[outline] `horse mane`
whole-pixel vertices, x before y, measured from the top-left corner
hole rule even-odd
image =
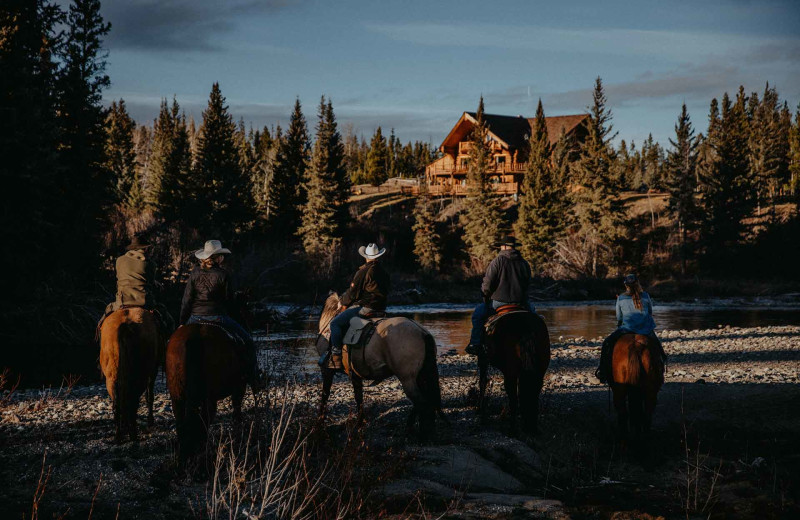
[[[335,291],[331,291],[328,296],[323,306],[323,307],[319,322],[319,333],[322,333],[328,326],[332,320],[339,312],[338,308],[339,306],[339,295]]]

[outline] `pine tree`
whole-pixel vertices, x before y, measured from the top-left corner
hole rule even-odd
[[[467,176],[468,193],[465,203],[465,212],[461,218],[467,250],[471,258],[473,268],[482,272],[496,254],[496,245],[501,238],[504,230],[503,216],[499,201],[486,181],[487,173],[493,169],[492,158],[489,140],[489,131],[484,119],[484,104],[481,96],[476,116],[476,121],[471,132]]]
[[[103,89],[111,83],[105,73],[106,53],[101,45],[111,26],[101,17],[99,0],[74,0],[67,10],[65,42],[61,58],[62,70],[58,84],[60,101],[58,109],[60,128],[60,161],[66,171],[60,178],[61,196],[70,203],[71,210],[62,214],[60,239],[69,241],[71,249],[82,252],[86,256],[76,255],[64,261],[77,271],[84,270],[92,274],[100,259],[98,245],[107,202],[112,189],[109,177],[104,170],[103,150],[105,141],[104,120],[104,109],[101,102]]]
[[[567,186],[571,181],[572,176],[571,171],[571,166],[575,153],[575,145],[573,136],[567,134],[563,128],[561,133],[553,148],[551,156],[554,183],[555,182],[562,186]]]
[[[329,274],[333,268],[341,242],[341,231],[337,217],[337,210],[342,202],[337,200],[339,170],[343,168],[343,154],[341,140],[330,105],[326,104],[324,95],[319,105],[317,131],[308,170],[308,180],[306,184],[307,200],[303,209],[301,227],[297,230],[307,256],[316,270]]]
[[[373,136],[369,146],[369,151],[366,158],[365,171],[367,182],[375,186],[380,185],[388,179],[388,153],[386,139],[383,137],[380,125]]]
[[[436,217],[432,202],[428,195],[427,183],[424,177],[420,181],[420,191],[414,207],[414,224],[412,228],[414,232],[414,253],[423,272],[428,275],[436,274],[441,266],[442,257],[441,252],[441,238],[436,229]]]
[[[514,227],[515,234],[521,245],[520,249],[524,257],[528,259],[534,269],[541,271],[551,257],[552,249],[564,230],[567,210],[564,200],[563,186],[556,182],[551,163],[551,148],[542,104],[539,100],[533,129],[529,139],[529,154],[526,171],[522,181],[522,194],[520,199],[518,219]]]
[[[300,210],[305,200],[303,185],[306,179],[306,166],[308,159],[309,143],[307,127],[299,99],[297,99],[291,117],[289,126],[278,147],[275,158],[272,179],[270,184],[269,199],[269,225],[274,235],[286,238],[294,236],[300,224]]]
[[[141,210],[142,201],[142,191],[133,139],[135,124],[127,112],[124,101],[120,98],[119,102],[113,101],[106,116],[105,168],[112,177],[112,181],[114,188],[114,199],[131,210]]]
[[[740,241],[745,228],[743,219],[752,209],[750,191],[749,167],[747,158],[748,124],[746,111],[747,99],[741,86],[736,101],[732,103],[727,93],[723,96],[720,119],[716,114],[716,103],[712,103],[707,141],[713,150],[712,161],[704,166],[702,179],[703,193],[703,205],[705,217],[702,223],[701,233],[706,249],[706,258],[712,266],[722,266]]]
[[[325,109],[325,122],[327,129],[326,136],[329,136],[326,146],[328,150],[328,170],[331,174],[335,184],[334,202],[336,209],[336,218],[339,235],[343,235],[350,221],[349,202],[351,183],[346,167],[345,160],[344,144],[338,126],[330,99],[328,99]]]
[[[274,166],[277,149],[282,139],[282,133],[279,125],[273,137],[268,128],[265,127],[261,132],[257,132],[254,138],[254,147],[255,163],[253,169],[253,197],[256,211],[260,219],[269,221],[269,189],[274,170]]]
[[[196,203],[194,197],[203,189],[198,179],[191,175],[191,160],[189,139],[184,116],[177,101],[174,97],[171,107],[167,105],[166,99],[162,100],[159,116],[154,122],[152,142],[152,149],[148,163],[145,203],[149,208],[169,222],[186,223],[196,226],[199,220],[206,212],[201,203]]]
[[[200,130],[197,158],[193,176],[194,200],[207,209],[205,213],[196,212],[206,217],[200,220],[201,229],[208,233],[217,233],[230,240],[234,235],[246,229],[252,222],[252,201],[249,183],[250,179],[249,172],[242,171],[235,138],[236,128],[220,90],[219,84],[215,82],[210,93],[208,105],[203,114],[203,120]]]
[[[689,250],[687,246],[687,234],[696,227],[698,216],[695,194],[697,187],[697,175],[696,170],[698,141],[694,136],[694,132],[687,109],[684,103],[675,128],[676,140],[670,140],[673,149],[669,153],[667,161],[667,178],[666,183],[669,194],[669,209],[676,221],[680,242],[681,273],[686,274],[686,262]]]
[[[587,245],[589,275],[596,277],[600,275],[604,263],[614,261],[613,247],[624,234],[622,218],[622,208],[619,198],[619,190],[612,178],[610,168],[612,160],[610,142],[616,134],[612,134],[611,111],[606,108],[606,98],[603,90],[602,81],[598,76],[596,80],[593,95],[593,105],[586,123],[587,136],[581,147],[579,160],[574,166],[574,177],[579,186],[574,195],[576,214],[579,226],[579,232]]]

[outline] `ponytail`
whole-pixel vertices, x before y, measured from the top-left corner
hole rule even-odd
[[[637,280],[630,284],[625,283],[627,292],[632,298],[633,302],[636,309],[641,310],[643,309],[643,307],[641,295],[643,291],[641,286],[638,280]]]

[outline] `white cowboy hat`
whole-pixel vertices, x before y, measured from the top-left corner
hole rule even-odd
[[[194,253],[197,258],[203,260],[208,258],[216,254],[230,254],[231,252],[228,248],[223,248],[221,242],[218,240],[210,240],[205,242],[203,249],[198,250]]]
[[[386,248],[379,249],[377,245],[373,243],[371,243],[365,247],[366,246],[361,246],[358,251],[361,256],[367,259],[376,259],[381,256],[386,252]]]

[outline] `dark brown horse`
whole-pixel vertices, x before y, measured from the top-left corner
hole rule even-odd
[[[612,357],[612,371],[613,381],[611,385],[614,403],[618,416],[619,434],[623,439],[627,437],[629,425],[636,436],[649,431],[653,412],[657,402],[657,395],[664,381],[664,367],[659,347],[651,337],[637,334],[625,334],[616,342]]]
[[[240,348],[220,326],[207,324],[192,324],[179,327],[171,337],[167,345],[166,360],[167,386],[170,394],[176,422],[179,462],[184,465],[188,458],[199,453],[204,449],[209,427],[215,419],[218,401],[230,396],[235,420],[241,418],[241,407],[246,388],[246,367]]]
[[[150,427],[154,421],[153,414],[154,386],[159,364],[163,357],[165,340],[156,317],[149,311],[136,306],[115,311],[103,321],[100,332],[101,349],[99,359],[101,368],[105,378],[107,390],[112,400],[115,428],[115,440],[120,443],[127,432],[132,440],[136,440],[138,432],[137,423],[137,412],[141,396],[145,392],[148,411],[147,421]]]
[[[505,389],[509,399],[509,413],[513,428],[517,427],[517,416],[521,410],[523,430],[528,433],[536,433],[538,429],[539,397],[543,384],[544,376],[549,365],[551,355],[548,329],[542,317],[533,313],[509,306],[508,310],[501,307],[498,311],[497,321],[492,334],[486,336],[487,351],[478,356],[479,376],[479,412],[483,415],[485,411],[485,398],[489,364],[503,372]]]
[[[360,421],[363,417],[363,380],[382,380],[394,375],[398,378],[406,395],[414,404],[407,423],[410,428],[419,417],[420,437],[429,438],[434,434],[436,414],[445,420],[441,410],[441,397],[437,364],[435,340],[429,332],[412,320],[402,317],[391,317],[379,321],[375,333],[357,355],[347,356],[351,364],[349,374],[353,387]],[[325,303],[319,323],[319,334],[316,346],[319,354],[323,355],[328,351],[329,343],[326,337],[331,320],[339,313],[339,296],[331,292]],[[323,386],[320,407],[320,416],[324,417],[335,371],[323,365],[322,370]]]

